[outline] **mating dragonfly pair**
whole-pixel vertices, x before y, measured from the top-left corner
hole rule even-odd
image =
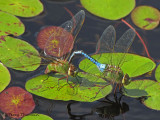
[[[44,52],[45,57],[42,58],[46,58],[51,55],[53,59],[52,59],[51,63],[49,63],[45,71],[46,74],[52,72],[56,72],[61,74],[65,76],[64,77],[59,79],[63,79],[66,78],[67,82],[69,76],[75,77],[76,76],[78,71],[76,67],[71,63],[73,57],[77,54],[81,54],[95,64],[102,73],[104,78],[105,78],[113,83],[116,83],[120,85],[125,84],[127,84],[130,79],[128,75],[123,73],[123,72],[120,67],[123,63],[126,54],[118,55],[119,59],[117,60],[117,64],[112,64],[112,59],[114,59],[113,55],[110,60],[110,64],[107,64],[99,63],[97,58],[96,60],[91,57],[82,51],[75,51],[71,54],[73,47],[75,39],[81,28],[84,22],[85,16],[85,12],[82,10],[76,14],[72,19],[62,24],[58,29],[58,30],[62,29],[58,37],[55,33],[51,33],[51,34],[46,42],[42,48]],[[127,53],[133,41],[135,36],[135,32],[131,29],[127,30],[117,42],[115,42],[116,40],[115,35],[116,37],[116,32],[113,26],[111,25],[105,29],[100,39],[97,44],[96,52],[97,54],[108,53],[113,53],[118,52],[123,53]],[[92,84],[91,82],[89,83],[85,82],[85,78],[82,82],[84,85],[84,83],[89,85],[88,86]],[[50,56],[49,59],[51,58]]]

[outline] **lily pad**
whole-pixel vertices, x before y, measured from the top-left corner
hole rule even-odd
[[[100,0],[80,0],[82,5],[83,5],[83,7],[93,14],[100,17],[111,20],[116,20],[126,16],[134,9],[135,5],[135,0],[104,0],[98,1]]]
[[[39,54],[37,50],[32,46],[28,43],[19,39],[14,38],[7,36],[0,38],[0,61],[8,67],[18,70],[25,71],[32,71],[36,69],[40,66],[41,58],[36,56],[39,56]]]
[[[142,101],[144,105],[152,109],[159,110],[160,110],[160,87],[159,83],[152,80],[134,80],[136,81],[132,81],[129,85],[125,86],[125,95],[132,97],[138,97],[145,96],[146,98]]]
[[[10,83],[11,77],[9,72],[7,68],[1,63],[0,64],[0,92],[4,90],[8,85]]]
[[[16,17],[12,15],[5,12],[0,11],[0,19],[1,17],[0,22],[0,27],[1,25],[0,30],[0,36],[5,35],[11,35],[18,36],[24,33],[25,27],[23,23]],[[1,7],[1,8],[5,8],[3,7],[5,6]]]
[[[30,114],[22,118],[22,120],[54,120],[52,118],[48,116],[43,114],[33,113],[31,114]]]
[[[154,69],[156,65],[155,64],[151,59],[137,55],[133,54],[126,53],[124,59],[120,65],[120,67],[124,73],[124,74],[126,73],[131,77],[135,77],[141,75],[150,71]],[[101,53],[103,54],[92,55],[93,58],[98,60],[98,62],[106,64],[111,64],[116,66],[119,61],[120,56],[124,56],[125,53]],[[79,65],[80,69],[82,69],[84,71],[92,74],[101,75],[101,73],[97,67],[97,66],[87,59],[85,59],[81,61]]]
[[[43,4],[39,1],[41,0],[28,0],[30,1],[22,0],[13,0],[15,1],[11,0],[1,0],[0,3],[0,10],[10,13],[17,16],[26,17],[31,17],[35,16],[39,14],[43,11]]]
[[[160,82],[160,65],[158,65],[155,71],[155,77],[158,82]]]
[[[159,10],[150,6],[139,6],[137,7],[133,10],[131,14],[131,18],[134,24],[140,28],[145,30],[149,30],[153,29],[159,25],[160,18],[160,14]]]
[[[85,74],[82,76],[88,76],[88,78],[81,77],[77,76],[78,77],[72,77],[68,76],[68,84],[66,79],[63,79],[59,80],[59,79],[64,77],[64,76],[57,73],[52,76],[46,75],[42,75],[31,79],[27,81],[25,86],[27,90],[28,91],[39,96],[49,99],[60,100],[66,101],[71,100],[86,102],[92,102],[104,97],[109,94],[112,90],[112,86],[105,81],[104,79],[98,78],[98,77]],[[92,86],[81,86],[81,83],[86,80],[87,81],[94,82],[94,85]]]
[[[50,55],[57,57],[61,57],[69,52],[70,52],[70,51],[73,47],[74,39],[71,33],[70,33],[66,30],[63,28],[54,26],[50,26],[45,28],[40,31],[37,37],[37,42],[39,47],[43,50],[47,50],[47,54]],[[68,36],[67,41],[66,43],[66,36]],[[59,49],[61,49],[60,53],[59,54]],[[46,46],[46,42],[47,44],[49,46]],[[64,45],[65,43],[65,47]]]
[[[35,105],[32,95],[23,89],[19,87],[11,87],[3,91],[0,95],[0,110],[7,114],[9,116],[13,118],[19,118],[23,117],[28,114],[32,112],[35,107]]]
[[[85,12],[82,10],[77,13],[77,14],[72,17],[72,19],[65,22],[59,27],[54,26],[48,27],[44,29],[39,33],[37,38],[38,44],[42,50],[43,48],[45,52],[45,54],[54,56],[55,57],[62,58],[62,57],[66,58],[66,54],[70,52],[71,52],[72,49],[74,44],[74,41],[82,26],[84,22],[85,16]]]

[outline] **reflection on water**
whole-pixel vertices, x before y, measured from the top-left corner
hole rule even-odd
[[[80,113],[76,112],[75,112],[77,108],[81,109],[79,105],[79,108],[78,106],[74,108],[75,107],[71,107],[75,105],[75,104],[79,104],[78,102],[74,102],[68,103],[67,107],[69,118],[72,120],[81,120],[85,119],[84,120],[88,118],[93,118],[90,116],[95,116],[96,120],[105,119],[110,120],[114,120],[114,117],[119,116],[121,116],[122,119],[124,119],[124,115],[121,115],[129,111],[129,105],[128,107],[127,103],[121,101],[122,97],[121,95],[118,99],[118,96],[114,96],[114,98],[115,99],[111,100],[110,99],[106,97],[104,100],[95,102],[94,104],[92,103],[88,103],[88,105],[84,103],[85,104],[83,109]],[[87,105],[87,108],[90,108],[90,112],[89,110],[86,112],[85,108]]]

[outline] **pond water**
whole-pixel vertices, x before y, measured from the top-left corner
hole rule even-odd
[[[126,120],[149,120],[153,119],[156,120],[160,119],[160,111],[153,110],[146,107],[137,99],[130,98],[125,96],[122,97],[121,101],[121,105],[115,102],[115,98],[113,97],[113,93],[102,100],[109,101],[107,102],[102,102],[98,101],[91,103],[68,101],[61,101],[49,100],[33,95],[36,102],[36,109],[32,112],[38,113],[42,113],[50,116],[56,120],[99,120],[103,119]],[[82,9],[86,12],[86,16],[84,24],[82,28],[77,37],[77,41],[75,44],[75,50],[84,50],[86,53],[91,54],[95,52],[96,43],[99,38],[96,36],[101,36],[102,33],[107,26],[111,25],[115,26],[117,33],[117,39],[129,28],[119,20],[115,21],[106,20],[95,16],[86,11],[86,10],[80,6],[79,0],[63,0],[41,0],[44,5],[45,9],[43,13],[38,16],[31,18],[20,18],[25,25],[26,29],[25,33],[21,36],[19,38],[23,39],[31,44],[36,48],[39,49],[36,42],[36,36],[39,31],[44,27],[52,25],[58,26],[71,18],[69,14],[65,9],[65,7],[69,9],[73,14],[75,14]],[[138,28],[132,23],[129,15],[124,19],[127,21],[139,32],[145,41],[150,54],[153,59],[158,60],[160,59],[159,55],[160,47],[159,48],[160,43],[159,39],[160,31],[160,27],[150,31],[145,31]],[[12,80],[9,87],[14,86],[19,86],[24,88],[25,82],[29,79],[33,77],[41,74],[44,72],[44,68],[42,67],[37,70],[33,72],[23,72],[10,69],[12,77]],[[147,56],[145,53],[144,48],[137,36],[131,48],[131,52],[140,55]],[[139,0],[136,5],[150,5],[160,9],[160,2],[156,0]],[[79,61],[80,61],[79,57],[74,59],[73,63],[78,66]],[[150,79],[154,79],[153,75]],[[119,93],[117,97],[120,97]],[[110,99],[111,101],[106,100]],[[106,112],[106,115],[103,114]]]

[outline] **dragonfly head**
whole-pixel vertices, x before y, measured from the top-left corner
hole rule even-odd
[[[126,74],[123,76],[122,83],[122,84],[127,85],[131,82],[131,80],[128,74]]]
[[[105,68],[106,68],[106,64],[99,64],[101,63],[97,64],[98,69],[102,72],[104,72]]]
[[[78,71],[78,70],[74,65],[70,64],[68,71],[68,75],[73,76],[71,77],[75,77],[77,75]]]

